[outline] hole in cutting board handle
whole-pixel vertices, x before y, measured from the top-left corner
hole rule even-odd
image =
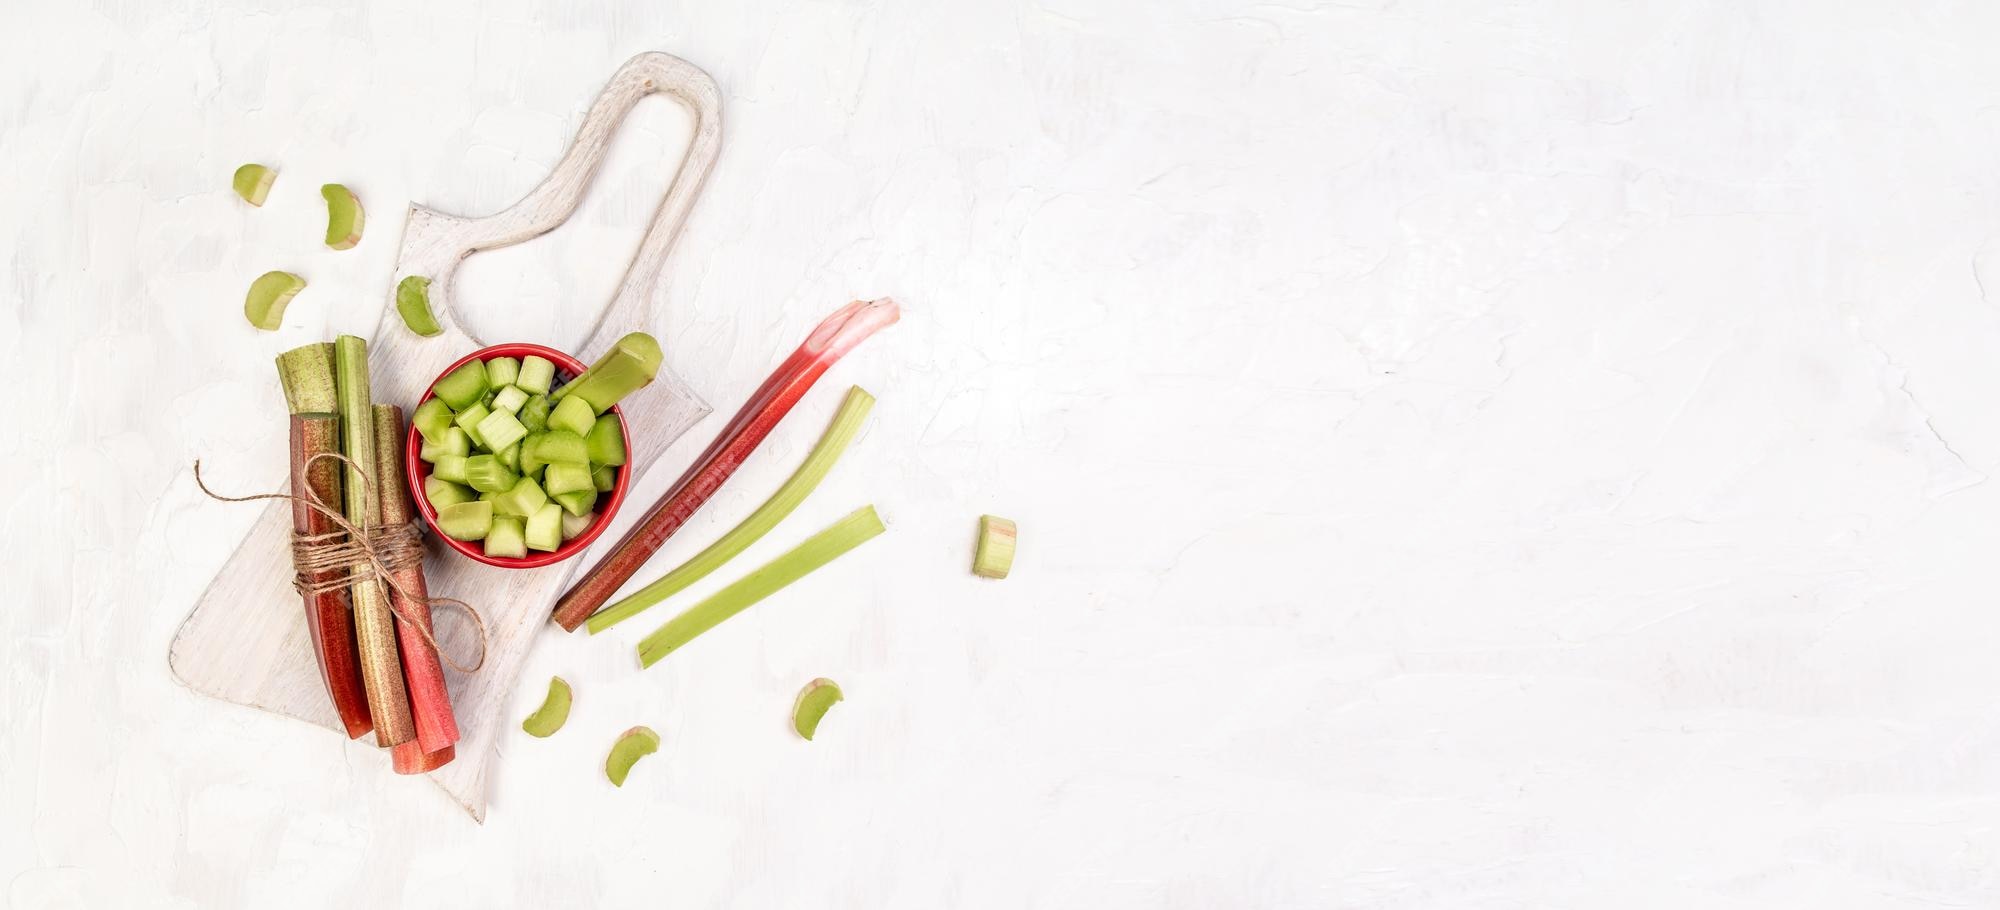
[[[485,344],[522,341],[545,344],[581,357],[584,339],[622,282],[628,266],[685,157],[693,136],[694,114],[669,96],[651,95],[639,101],[614,134],[604,162],[572,216],[551,232],[516,245],[476,252],[459,265],[454,286],[454,313],[467,332]],[[503,198],[475,209],[484,212],[503,210],[538,184],[574,135],[578,122],[564,122],[562,144],[525,186],[509,187]],[[642,327],[609,326],[616,333]],[[665,326],[644,327],[659,332]]]

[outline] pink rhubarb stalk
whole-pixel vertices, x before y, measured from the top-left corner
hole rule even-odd
[[[590,569],[557,603],[552,619],[571,632],[597,611],[716,492],[827,369],[861,341],[899,319],[900,309],[893,299],[883,298],[872,301],[853,301],[824,320],[798,349],[762,384],[719,435],[654,506],[599,563]]]

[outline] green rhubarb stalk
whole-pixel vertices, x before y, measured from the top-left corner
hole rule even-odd
[[[637,649],[642,666],[649,666],[738,613],[883,532],[884,526],[871,504],[860,509],[678,615],[641,641]]]
[[[815,490],[860,430],[876,398],[857,385],[851,388],[827,430],[795,472],[762,506],[704,550],[664,576],[590,617],[586,624],[593,635],[646,610],[705,577],[771,531]]]
[[[378,484],[384,482],[378,463],[365,340],[342,334],[333,345],[343,453],[349,461],[343,486],[346,518],[364,532],[381,524]],[[365,687],[379,745],[392,747],[414,738],[415,732],[397,646],[394,619],[382,580],[370,577],[351,586],[357,641]]]
[[[338,407],[333,361],[334,344],[322,342],[307,345],[284,352],[275,358],[288,408],[291,413],[334,413]]]
[[[583,373],[563,387],[551,401],[567,400],[568,396],[573,395],[589,403],[597,414],[603,413],[632,392],[652,382],[662,361],[662,354],[658,342],[648,334],[636,332],[625,335]],[[590,428],[586,424],[578,433],[586,432]]]

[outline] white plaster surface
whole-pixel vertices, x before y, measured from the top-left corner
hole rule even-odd
[[[1842,0],[1227,2],[307,2],[9,0],[0,6],[0,350],[19,392],[0,445],[7,590],[0,608],[0,906],[82,907],[1978,908],[2000,906],[2000,485],[2000,243],[2000,3]],[[188,467],[198,457],[232,490],[275,487],[285,450],[270,356],[291,345],[375,326],[407,201],[478,215],[510,203],[543,175],[611,69],[646,48],[682,54],[724,87],[724,151],[662,283],[670,357],[719,411],[673,449],[642,492],[658,491],[815,320],[851,297],[898,296],[906,319],[841,364],[654,565],[661,571],[731,526],[792,469],[849,382],[882,398],[872,427],[801,512],[700,594],[863,502],[878,503],[892,531],[643,674],[627,649],[652,623],[595,639],[544,634],[513,709],[525,715],[551,673],[577,684],[577,712],[554,740],[506,734],[484,827],[364,745],[181,689],[165,669],[168,638],[256,511],[203,500]],[[577,222],[537,244],[473,260],[465,285],[482,335],[572,345],[615,281],[687,132],[684,117],[650,102]],[[352,253],[321,248],[317,184],[350,183],[369,204],[370,233]],[[241,291],[267,268],[299,270],[311,283],[275,334],[244,325]],[[1020,521],[1016,577],[984,583],[965,571],[980,511]],[[666,745],[615,791],[597,773],[607,743],[636,722],[661,730]],[[793,692],[823,674],[849,691],[810,745],[785,729]],[[226,190],[230,170],[251,159],[282,169],[271,204],[253,212]]]

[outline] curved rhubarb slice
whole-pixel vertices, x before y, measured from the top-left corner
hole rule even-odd
[[[328,205],[328,225],[324,242],[334,250],[347,250],[357,245],[362,236],[365,219],[365,213],[357,196],[342,184],[324,184],[321,192]]]
[[[795,731],[803,738],[809,741],[813,739],[818,725],[831,706],[845,699],[837,683],[827,678],[816,678],[800,691],[795,701],[792,718]]]
[[[306,282],[298,275],[281,271],[269,271],[254,280],[246,296],[244,311],[246,317],[253,326],[266,331],[273,331],[281,326],[284,313],[289,301],[306,287]]]
[[[829,367],[860,342],[899,319],[900,310],[894,299],[851,302],[824,320],[798,349],[766,380],[708,448],[613,549],[560,599],[553,614],[554,621],[572,632],[603,605],[715,493]]]
[[[522,723],[523,731],[538,738],[547,738],[560,730],[565,724],[570,712],[573,696],[571,686],[562,677],[552,677],[544,703]]]
[[[638,726],[625,731],[615,743],[607,757],[605,768],[606,776],[613,785],[622,788],[632,766],[641,758],[657,751],[661,740],[656,732],[645,726]]]
[[[232,180],[232,186],[236,193],[251,205],[261,207],[265,201],[277,175],[276,170],[260,164],[248,163],[239,167],[234,173]]]
[[[396,305],[398,313],[405,325],[413,332],[419,335],[429,337],[441,334],[442,330],[431,309],[428,294],[429,277],[412,275],[404,278],[398,285],[396,292]]]

